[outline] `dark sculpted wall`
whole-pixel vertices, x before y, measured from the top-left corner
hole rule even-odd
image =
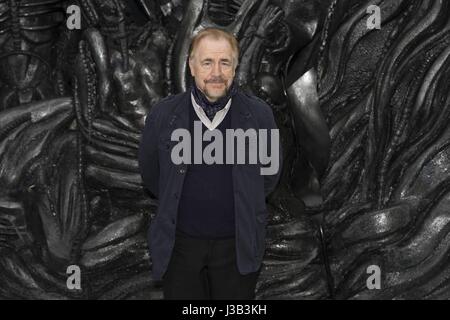
[[[186,90],[192,80],[186,67],[190,37],[203,27],[220,26],[234,33],[240,41],[241,54],[236,79],[241,88],[270,103],[281,131],[284,161],[281,183],[268,199],[269,215],[266,256],[257,289],[258,299],[393,298],[450,298],[450,6],[447,0],[379,0],[375,1],[313,0],[196,0],[184,1],[157,0],[1,1],[0,12],[0,298],[113,299],[161,299],[161,284],[150,277],[151,260],[146,241],[147,227],[159,204],[143,189],[137,164],[137,150],[145,115],[160,98]],[[81,14],[81,29],[68,29],[66,7],[77,5]],[[372,13],[366,11],[371,4],[380,8],[381,29],[369,29]],[[81,290],[66,285],[74,266],[80,269]],[[381,288],[371,288],[379,274]]]

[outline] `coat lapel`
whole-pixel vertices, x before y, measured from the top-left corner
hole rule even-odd
[[[231,128],[236,129],[240,128],[244,130],[244,131],[250,128],[258,129],[257,125],[253,118],[245,99],[239,89],[236,94],[233,98],[232,103],[230,108],[231,116]]]
[[[175,107],[173,113],[169,118],[169,120],[167,124],[167,128],[170,133],[175,129],[179,128],[183,128],[189,130],[189,107],[191,107],[190,98],[190,91],[187,91],[182,94],[182,97],[178,101],[178,103]]]

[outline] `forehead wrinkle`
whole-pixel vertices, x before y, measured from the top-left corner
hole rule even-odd
[[[226,42],[220,44],[219,47],[211,48],[208,45],[207,41],[200,41],[200,42],[197,47],[194,51],[201,52],[207,52],[204,54],[226,54],[228,51],[231,57],[234,53],[231,46]],[[217,45],[217,42],[213,40],[212,42],[215,42]],[[205,40],[207,39],[203,39],[201,40]]]
[[[231,57],[221,57],[215,58],[217,57],[212,57],[209,55],[203,55],[203,57],[200,57],[200,61],[204,61],[209,60],[213,61],[216,60],[223,61],[227,61],[231,62],[233,59],[232,55]]]

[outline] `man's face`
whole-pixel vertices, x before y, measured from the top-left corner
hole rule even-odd
[[[194,51],[193,59],[189,59],[189,64],[192,76],[194,77],[197,87],[201,90],[210,101],[213,102],[226,95],[227,91],[232,84],[235,73],[235,64],[233,60],[233,52],[231,46],[227,40],[223,39],[215,39],[210,37],[206,37],[201,39],[197,47]]]

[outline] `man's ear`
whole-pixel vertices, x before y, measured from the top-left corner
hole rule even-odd
[[[189,57],[188,60],[189,67],[192,78],[193,77],[195,76],[193,70],[194,70],[193,65],[193,59]]]
[[[237,64],[233,70],[233,79],[236,75],[236,73],[238,66]]]

